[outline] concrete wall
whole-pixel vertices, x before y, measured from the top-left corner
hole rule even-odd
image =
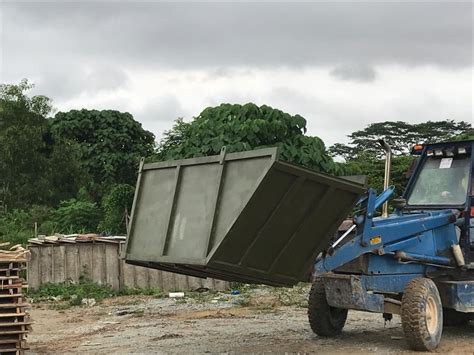
[[[166,292],[176,290],[187,291],[202,287],[217,290],[223,290],[229,288],[229,283],[224,281],[211,279],[204,279],[126,264],[119,256],[122,243],[76,243],[74,244],[55,244],[33,245],[29,247],[31,258],[27,265],[27,278],[30,289],[34,290],[38,288],[44,283],[59,283],[67,281],[77,282],[81,275],[86,275],[96,283],[109,285],[117,290],[125,288],[157,288]]]

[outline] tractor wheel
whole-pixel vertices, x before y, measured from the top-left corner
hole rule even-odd
[[[415,278],[406,285],[402,298],[401,311],[401,317],[403,330],[408,343],[414,350],[425,351],[429,351],[435,349],[438,345],[441,339],[443,324],[443,310],[439,293],[435,284],[432,280],[425,278]]]
[[[444,326],[452,327],[459,326],[463,326],[468,324],[470,320],[470,317],[469,313],[465,313],[457,311],[453,309],[443,308],[443,322]]]
[[[348,310],[330,306],[327,302],[324,284],[324,280],[321,278],[317,278],[313,283],[309,296],[308,309],[308,316],[310,325],[313,332],[320,336],[329,337],[335,336],[341,333],[347,318]]]

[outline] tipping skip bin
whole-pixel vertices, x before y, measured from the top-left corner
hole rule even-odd
[[[225,149],[217,156],[206,157],[147,164],[141,164],[133,206],[130,226],[124,256],[127,263],[202,277],[212,277],[232,281],[283,286],[290,286],[302,281],[308,281],[312,266],[317,255],[327,247],[330,237],[350,211],[360,194],[365,191],[364,185],[313,171],[278,160],[276,147],[245,152],[225,154]]]

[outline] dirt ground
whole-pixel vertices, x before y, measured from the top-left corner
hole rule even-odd
[[[34,321],[33,332],[28,338],[30,349],[29,354],[44,353],[183,353],[297,352],[338,353],[410,353],[404,340],[399,319],[396,315],[393,320],[385,324],[382,315],[351,311],[343,333],[339,338],[321,338],[313,334],[307,322],[306,309],[300,305],[287,305],[274,295],[256,291],[253,295],[242,300],[243,296],[219,295],[198,300],[189,298],[181,299],[157,298],[142,296],[131,296],[109,299],[90,307],[73,307],[63,310],[53,309],[58,307],[50,303],[33,304],[31,314]],[[437,353],[474,353],[474,321],[466,328],[445,328],[442,341]]]

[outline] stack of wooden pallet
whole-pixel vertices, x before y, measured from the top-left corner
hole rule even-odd
[[[28,287],[25,281],[22,277],[22,272],[26,267],[27,251],[19,246],[15,246],[12,250],[0,250],[0,354],[22,354],[27,347],[26,337],[31,328],[31,322],[28,314],[26,310],[28,306],[23,290]]]

